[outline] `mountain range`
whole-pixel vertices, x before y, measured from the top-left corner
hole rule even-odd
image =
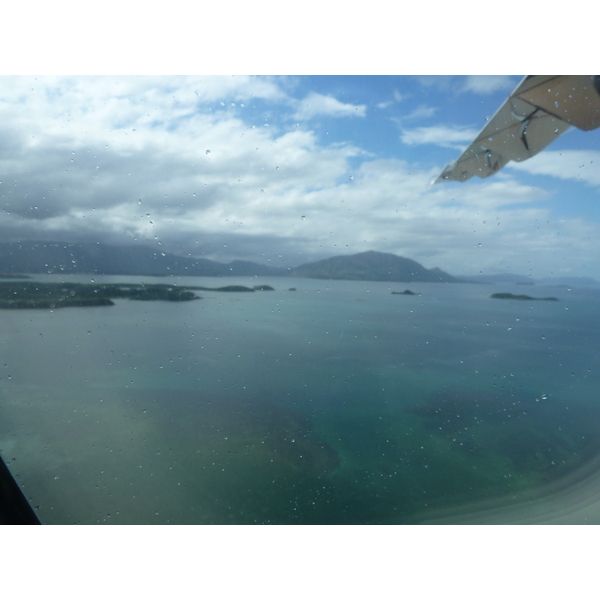
[[[227,264],[202,258],[185,257],[165,252],[146,246],[113,246],[96,243],[72,243],[41,241],[24,241],[9,243],[0,243],[0,275],[52,273],[157,276],[209,276],[216,277],[239,276],[288,276],[312,278],[402,282],[456,282],[594,286],[600,284],[594,279],[569,277],[536,279],[526,276],[511,274],[460,276],[452,276],[438,268],[428,269],[416,261],[388,253],[368,251],[352,255],[342,255],[304,264],[294,268],[276,268],[248,261],[236,260]]]
[[[75,244],[59,242],[24,241],[11,243],[0,243],[0,272],[7,275],[20,273],[29,274],[39,273],[129,275],[158,276],[289,276],[326,279],[344,279],[407,282],[413,281],[432,282],[454,282],[459,280],[439,269],[427,269],[414,260],[387,253],[369,251],[349,256],[337,256],[292,268],[277,268],[246,261],[237,260],[227,264],[201,258],[184,257],[159,251],[146,246],[112,246],[94,243]]]
[[[34,274],[39,273],[88,273],[112,275],[174,276],[221,276],[280,275],[288,270],[278,269],[246,261],[236,261],[226,264],[201,258],[183,257],[159,251],[147,246],[112,246],[94,243],[73,244],[58,242],[41,242],[25,241],[12,243],[0,243],[0,272],[7,274],[16,273]]]

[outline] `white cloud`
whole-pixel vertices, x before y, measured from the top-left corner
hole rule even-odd
[[[428,119],[435,115],[439,108],[423,105],[419,105],[414,109],[410,112],[400,116],[393,117],[391,120],[400,128],[404,127],[404,122],[419,119]]]
[[[300,121],[307,120],[318,116],[341,117],[364,117],[366,114],[366,105],[356,105],[343,103],[331,96],[327,96],[312,92],[303,100],[298,102],[298,108],[293,118]]]
[[[543,276],[551,273],[559,260],[581,274],[600,273],[600,224],[573,218],[553,222],[543,189],[518,184],[509,170],[483,182],[427,188],[438,169],[427,171],[400,160],[374,158],[354,144],[323,145],[316,134],[301,127],[252,126],[263,114],[257,111],[247,118],[253,93],[279,100],[269,108],[299,110],[271,79],[206,80],[201,88],[195,78],[110,78],[4,79],[0,79],[0,174],[0,236],[3,240],[40,239],[118,243],[162,243],[162,249],[223,260],[242,258],[262,262],[282,254],[279,264],[292,265],[321,257],[370,249],[393,252],[456,273],[495,268]],[[600,163],[599,153],[548,152],[513,168],[553,175],[562,159],[562,176],[599,184],[593,166]],[[403,141],[408,144],[467,145],[478,132],[468,128],[436,126],[403,130]],[[327,96],[313,94],[312,114],[349,115],[366,113]]]
[[[510,76],[498,75],[472,75],[467,77],[461,90],[477,94],[486,95],[499,91],[505,91],[507,96],[512,92],[518,83],[518,79]]]
[[[419,127],[412,129],[405,129],[401,131],[401,139],[403,143],[411,145],[430,144],[438,145],[443,147],[462,148],[472,141],[477,135],[479,131],[472,128],[441,125]]]
[[[391,100],[382,102],[377,104],[377,108],[384,109],[397,103],[404,101],[408,96],[407,94],[403,94],[396,90],[394,90],[393,95],[393,99]]]
[[[0,80],[9,98],[0,109],[4,118],[0,140],[0,170],[3,174],[0,194],[4,213],[0,213],[2,236],[74,240],[87,239],[126,243],[134,240],[177,244],[228,235],[286,236],[284,215],[292,213],[302,195],[316,188],[332,187],[348,172],[348,159],[364,153],[350,144],[321,146],[312,132],[297,128],[281,132],[278,127],[254,126],[243,120],[244,108],[210,110],[198,100],[197,90],[215,102],[230,93],[229,99],[252,97],[257,91],[255,78],[245,78],[247,89],[209,80],[205,88],[187,78],[59,79],[41,82],[17,80],[13,84]],[[263,93],[282,97],[267,87]]]
[[[222,101],[229,106],[258,98],[279,102],[288,101],[287,96],[275,82],[268,78],[248,77],[88,77],[0,77],[0,95],[3,99],[2,112],[4,122],[19,122],[19,132],[25,133],[30,144],[61,137],[76,144],[88,145],[91,140],[127,146],[134,144],[133,138],[126,140],[122,134],[137,129],[139,139],[144,128],[154,136],[178,126],[179,120],[186,119],[206,110],[207,103]]]
[[[530,186],[521,185],[510,179],[476,185],[467,184],[459,188],[439,187],[425,191],[432,173],[414,169],[408,163],[392,160],[373,160],[365,162],[354,173],[354,179],[307,193],[288,197],[288,202],[271,224],[271,234],[279,227],[296,240],[303,240],[301,261],[336,254],[348,254],[370,249],[391,252],[418,260],[428,267],[438,266],[454,274],[497,270],[541,276],[555,274],[559,260],[581,274],[600,267],[600,224],[576,219],[552,220],[549,209],[542,203],[548,196],[547,192]],[[584,269],[581,256],[587,257]]]
[[[419,106],[402,118],[407,119],[429,118],[433,116],[438,110],[438,108],[424,105],[419,105]]]
[[[422,76],[418,77],[418,81],[424,86],[430,87],[449,95],[456,101],[456,96],[465,93],[470,93],[478,95],[487,95],[498,92],[504,92],[507,97],[515,88],[519,82],[520,78],[511,76],[499,75],[439,76]]]
[[[557,151],[553,150],[542,152],[529,160],[521,162],[509,162],[507,167],[537,175],[547,175],[566,180],[580,181],[593,186],[600,186],[600,151],[594,150],[563,150]]]

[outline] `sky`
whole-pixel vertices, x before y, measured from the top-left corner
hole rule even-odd
[[[493,178],[430,185],[446,164],[458,157],[523,77],[507,73],[592,72],[597,54],[593,20],[578,22],[577,28],[565,27],[561,15],[539,14],[518,39],[512,35],[519,6],[507,0],[501,10],[470,0],[444,5],[410,5],[391,18],[386,2],[375,2],[360,10],[307,0],[299,10],[266,0],[244,5],[206,4],[200,19],[184,0],[173,0],[167,10],[145,4],[108,0],[100,10],[84,10],[72,0],[60,0],[37,8],[33,20],[26,2],[5,9],[6,28],[0,41],[0,197],[0,239],[151,245],[164,251],[225,261],[244,259],[279,266],[292,266],[326,257],[369,250],[391,252],[455,274],[510,272],[538,277],[561,275],[600,277],[598,190],[600,133],[570,130],[537,156],[522,163],[510,163]]]
[[[510,272],[538,277],[564,275],[600,277],[600,214],[597,201],[600,184],[600,133],[570,130],[536,157],[522,163],[511,163],[494,177],[430,185],[445,166],[462,152],[519,82],[522,76],[379,75],[205,76],[16,76],[0,76],[0,238],[4,241],[37,240],[149,245],[167,252],[228,262],[239,258],[277,266],[291,266],[331,256],[371,250],[394,253],[455,274]]]

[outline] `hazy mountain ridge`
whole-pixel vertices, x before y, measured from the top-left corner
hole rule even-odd
[[[9,243],[0,243],[0,273],[8,275],[20,273],[37,274],[44,273],[156,276],[205,276],[216,277],[239,276],[290,276],[323,279],[408,282],[457,282],[554,285],[597,286],[599,282],[591,278],[570,276],[534,279],[526,275],[509,274],[453,276],[438,268],[428,269],[416,261],[389,253],[370,251],[349,255],[342,255],[300,265],[294,268],[278,268],[243,260],[235,260],[227,264],[203,258],[183,257],[146,246],[112,246],[95,243],[71,243],[48,241],[25,241]]]
[[[475,283],[502,284],[534,285],[557,286],[599,286],[600,282],[590,277],[564,276],[547,277],[535,279],[529,276],[516,274],[500,273],[502,274],[484,275],[471,275],[457,276],[462,280]]]
[[[58,242],[28,242],[0,243],[0,273],[63,273],[67,274],[88,273],[111,275],[180,276],[222,276],[281,275],[285,270],[246,261],[237,261],[227,264],[200,258],[184,257],[162,252],[146,246],[111,246],[93,243],[85,244],[74,244]]]

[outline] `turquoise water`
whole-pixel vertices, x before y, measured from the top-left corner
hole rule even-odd
[[[450,513],[450,522],[461,522],[473,505],[503,508],[550,497],[593,475],[600,450],[600,407],[597,396],[600,380],[600,290],[464,284],[399,284],[296,279],[238,278],[227,283],[272,285],[276,291],[232,294],[202,291],[203,300],[185,303],[117,301],[115,306],[0,312],[0,451],[43,523],[317,524],[422,523]],[[558,297],[560,302],[490,300],[489,294],[500,291]],[[176,278],[181,285],[223,285],[223,279]],[[95,281],[166,281],[158,278],[95,277]],[[420,296],[391,295],[408,287]],[[90,278],[74,277],[68,280],[89,282]]]

